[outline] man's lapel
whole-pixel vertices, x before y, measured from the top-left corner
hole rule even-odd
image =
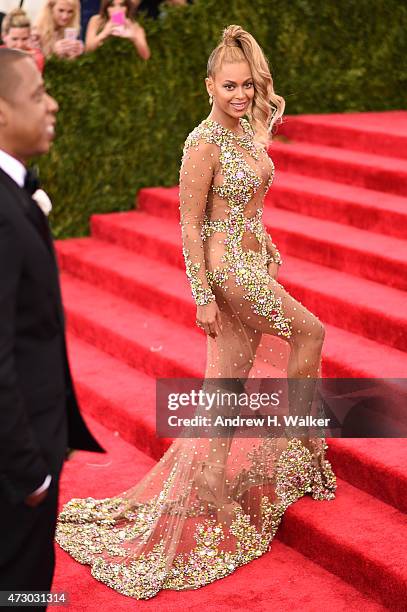
[[[20,188],[0,167],[0,180],[13,194],[18,205],[28,219],[35,228],[45,243],[49,251],[53,258],[55,257],[52,239],[47,218],[37,204],[24,189]]]

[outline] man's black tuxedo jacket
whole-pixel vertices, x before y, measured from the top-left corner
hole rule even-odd
[[[45,216],[25,190],[20,188],[9,176],[0,169],[0,503],[17,504],[42,484],[48,473],[57,479],[63,463],[67,447],[101,452],[105,451],[93,437],[80,415],[68,363],[65,340],[65,327],[57,267],[52,241]]]

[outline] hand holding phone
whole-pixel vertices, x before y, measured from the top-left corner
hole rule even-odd
[[[120,9],[111,15],[110,20],[114,27],[111,34],[118,36],[123,36],[125,31],[126,23],[126,15],[125,10]]]
[[[76,40],[78,35],[78,31],[77,28],[68,27],[70,28],[64,28],[64,39],[72,41]]]

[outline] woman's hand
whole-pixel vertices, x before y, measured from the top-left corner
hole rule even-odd
[[[268,266],[268,273],[273,279],[277,280],[278,273],[280,265],[274,262],[270,262]]]
[[[61,39],[57,41],[56,42],[53,48],[54,53],[59,57],[63,58],[64,57],[68,57],[71,49],[72,43],[72,41],[68,39]]]
[[[84,45],[82,41],[80,40],[73,40],[75,41],[70,41],[71,45],[67,52],[67,57],[70,59],[76,58],[82,54],[84,50]]]
[[[82,54],[84,49],[83,41],[78,40],[60,39],[55,43],[54,48],[54,53],[59,57],[72,59]]]
[[[197,306],[196,323],[206,334],[213,338],[220,334],[222,330],[221,318],[219,309],[215,301],[210,302],[210,303],[203,306]]]
[[[97,37],[100,43],[104,42],[109,36],[114,35],[114,32],[117,27],[117,25],[111,21],[109,19]]]

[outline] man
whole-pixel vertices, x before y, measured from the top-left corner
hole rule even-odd
[[[79,412],[66,353],[64,322],[58,275],[53,246],[46,217],[31,196],[36,187],[34,178],[25,170],[29,158],[48,152],[54,137],[58,103],[46,93],[41,75],[30,55],[16,50],[0,48],[0,386],[0,591],[31,590],[50,590],[54,567],[54,533],[57,513],[58,483],[67,448],[73,448],[104,452],[87,428]]]
[[[14,9],[4,17],[1,28],[2,38],[6,47],[19,50],[26,51],[32,54],[40,71],[43,72],[45,61],[44,56],[39,48],[33,47],[31,33],[31,23],[25,12],[21,9]]]

